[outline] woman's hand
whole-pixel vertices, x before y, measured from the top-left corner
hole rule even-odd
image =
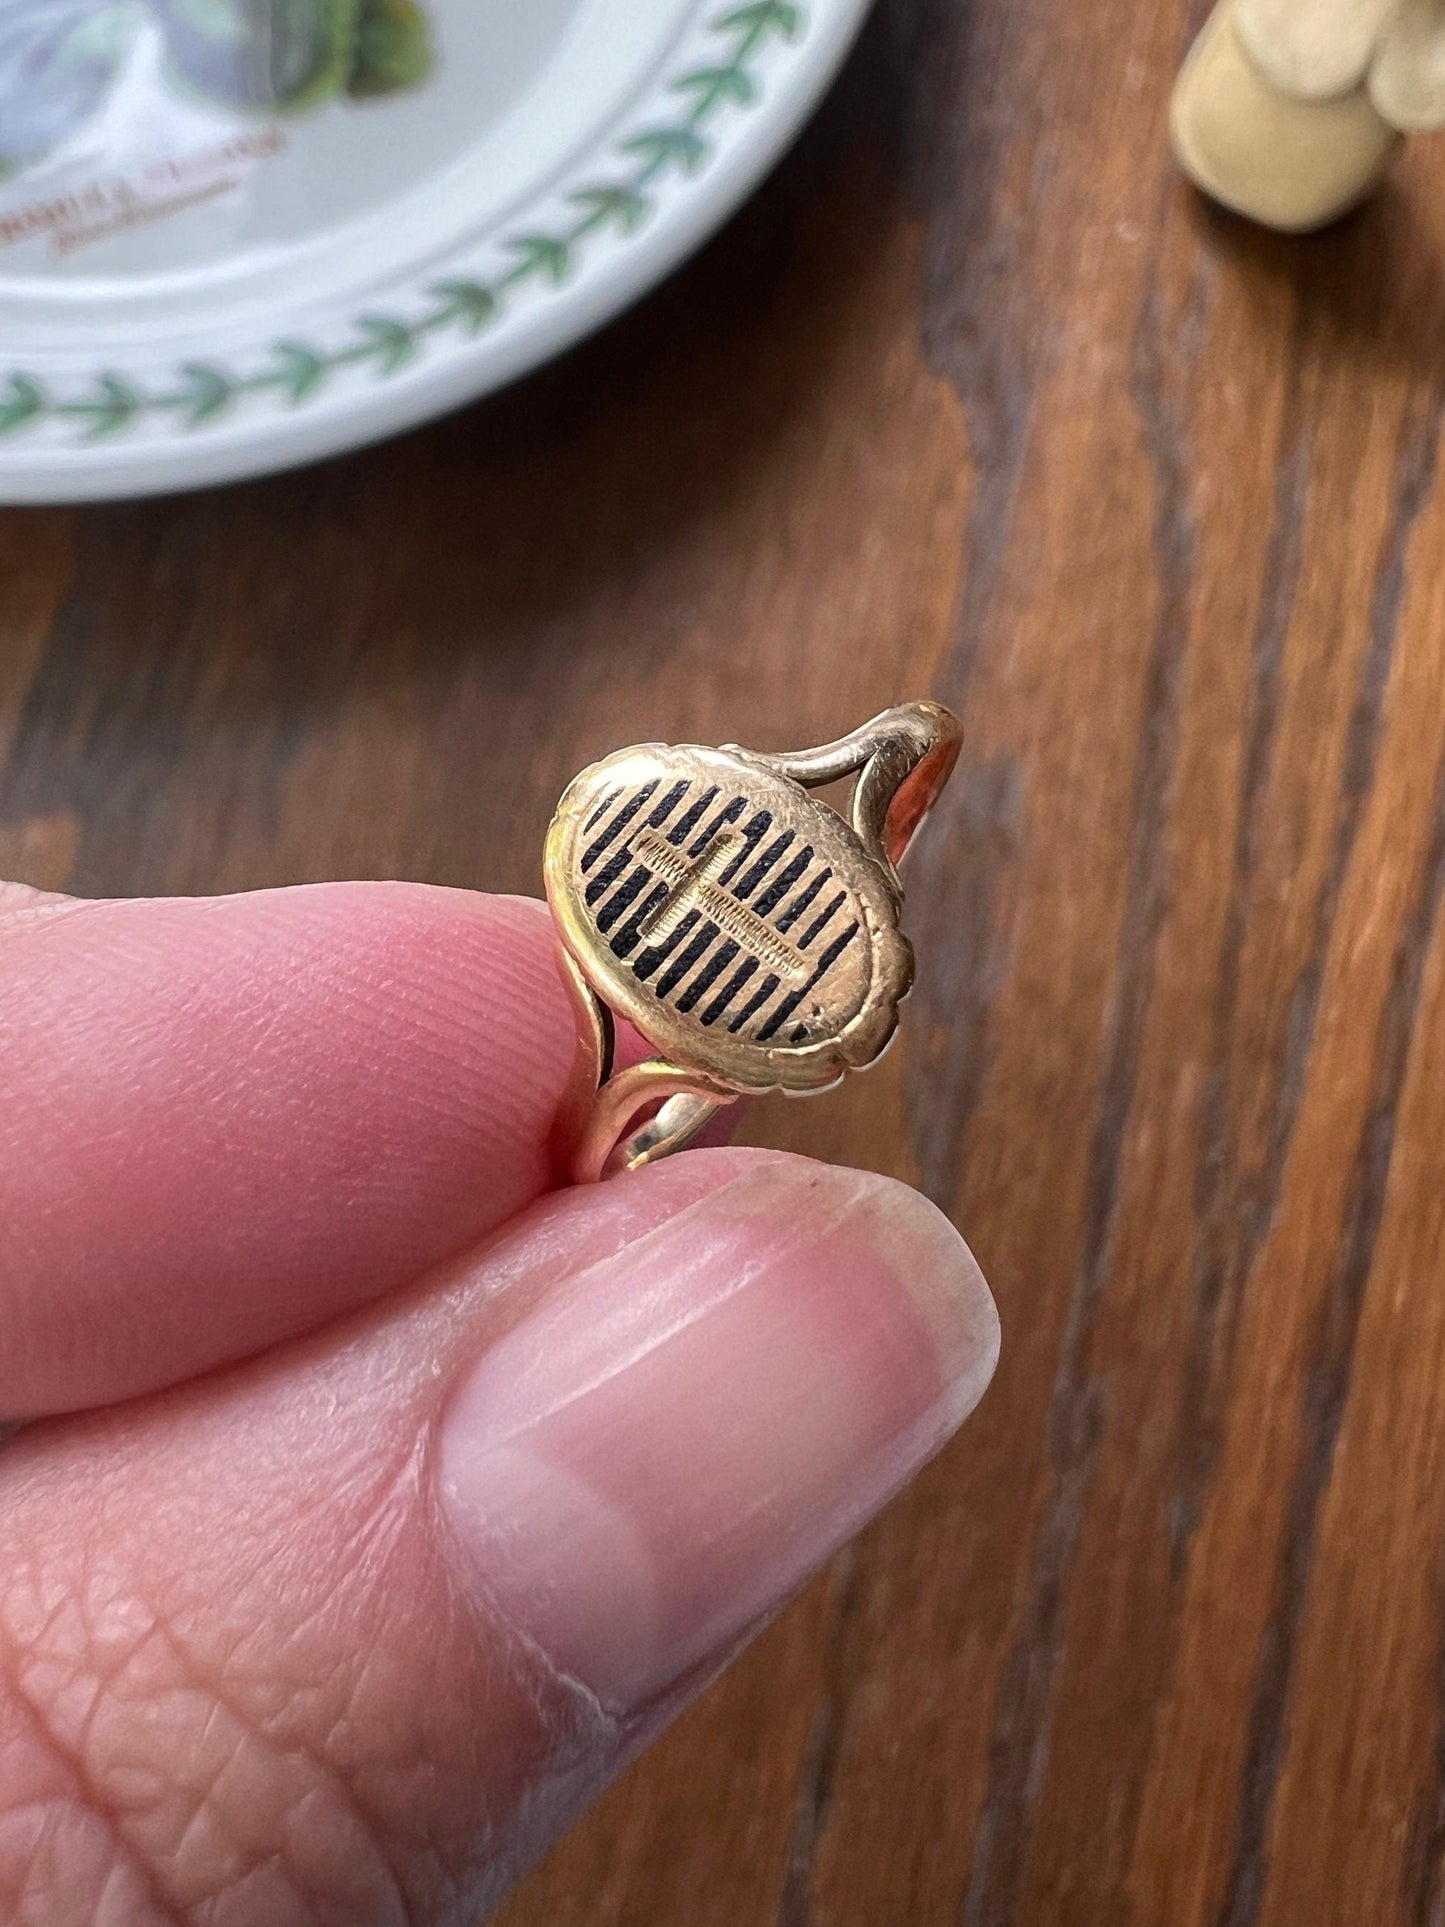
[[[0,1446],[0,1918],[16,1927],[286,1927],[473,1920],[785,1597],[935,1450],[981,1395],[997,1353],[996,1315],[976,1267],[944,1218],[900,1184],[758,1151],[700,1151],[588,1190],[556,1190],[550,1140],[570,1072],[572,1026],[539,905],[400,885],[334,885],[219,900],[80,903],[0,890],[0,1419],[34,1421]]]

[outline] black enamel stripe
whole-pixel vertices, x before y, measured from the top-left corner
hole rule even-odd
[[[691,967],[691,975],[679,986],[679,993],[673,1000],[676,1008],[681,1011],[690,1010],[700,995],[716,978],[721,968],[744,951],[744,945],[738,937],[730,933],[713,918],[715,932],[712,942],[699,956]],[[720,965],[716,961],[720,952],[727,952]]]
[[[741,900],[749,897],[795,840],[795,833],[790,830],[784,832],[776,839],[758,856],[757,860],[738,881],[734,894]]]
[[[681,845],[702,815],[711,805],[720,791],[715,784],[694,800],[668,833],[668,841],[675,845]]]
[[[730,1033],[737,1033],[778,988],[779,980],[775,973],[769,973],[753,996],[738,1014],[733,1018],[727,1027]]]
[[[788,864],[766,887],[753,906],[757,914],[766,918],[770,916],[784,896],[802,877],[813,857],[812,846],[806,846],[796,853]]]
[[[665,823],[676,806],[686,794],[691,786],[689,779],[683,779],[674,784],[649,814],[647,820],[649,826],[656,828]]]
[[[616,802],[623,792],[618,788],[608,792],[589,818],[584,829],[590,831]]]
[[[747,799],[740,795],[735,797],[719,811],[688,847],[688,855],[700,856],[710,845],[720,830],[737,820],[747,807]]]
[[[696,974],[676,1001],[677,1011],[684,1013],[691,1011],[710,987],[739,953],[739,944],[729,937],[717,949]]]
[[[598,913],[596,919],[598,929],[605,935],[632,903],[649,879],[650,873],[639,864],[632,873],[612,895]]]
[[[718,994],[701,1014],[700,1021],[706,1027],[715,1023],[741,988],[756,972],[759,967],[755,958],[745,957],[731,977]]]
[[[581,867],[585,873],[635,817],[657,790],[659,779],[654,779],[633,793],[629,800],[614,814],[605,827],[584,854]]]
[[[806,950],[823,929],[846,900],[846,892],[840,890],[809,927],[800,941],[800,948]]]
[[[773,819],[770,811],[760,809],[742,830],[743,845],[718,875],[716,881],[720,887],[728,887],[743,864],[755,853],[758,843],[771,827]]]
[[[651,915],[661,908],[669,893],[667,883],[659,883],[654,886],[637,906],[627,921],[611,940],[613,954],[624,959],[630,955],[640,938],[642,926]]]
[[[717,925],[709,920],[703,923],[689,943],[669,965],[655,986],[655,995],[665,1000],[697,962],[719,933]]]
[[[699,913],[695,910],[689,910],[675,931],[660,944],[648,946],[632,965],[633,974],[644,983],[670,955],[696,925]]]
[[[777,921],[776,926],[780,933],[786,933],[792,926],[809,908],[823,887],[832,878],[831,868],[825,866],[809,883],[799,896],[788,907]]]
[[[586,886],[585,899],[589,906],[595,907],[598,902],[626,871],[631,860],[630,852],[624,847],[613,854]]]
[[[761,1043],[768,1041],[794,1012],[804,997],[808,995],[849,946],[861,927],[856,920],[834,939],[822,956],[812,976],[806,984],[783,999],[757,1033],[757,1041]]]

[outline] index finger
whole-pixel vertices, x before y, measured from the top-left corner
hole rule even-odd
[[[555,1181],[550,1139],[572,1066],[575,1026],[554,962],[550,921],[540,903],[404,884],[331,884],[220,898],[90,902],[10,897],[0,911],[0,1419],[25,1417],[128,1397],[255,1351],[393,1289],[483,1236]]]

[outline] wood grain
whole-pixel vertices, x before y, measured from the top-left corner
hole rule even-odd
[[[81,892],[211,891],[338,874],[532,890],[551,801],[582,760],[643,735],[784,745],[829,737],[897,697],[936,693],[965,717],[966,760],[912,870],[910,913],[924,968],[903,1045],[871,1079],[819,1104],[759,1108],[757,1135],[913,1177],[957,1216],[997,1290],[1006,1340],[998,1381],[969,1429],[532,1877],[503,1917],[525,1927],[1436,1927],[1445,1917],[1445,567],[1445,154],[1420,146],[1366,212],[1317,239],[1277,241],[1207,211],[1173,176],[1162,132],[1168,85],[1199,11],[1127,0],[885,0],[842,82],[795,154],[728,232],[636,314],[518,390],[400,442],[303,474],[162,504],[0,518],[0,868]]]

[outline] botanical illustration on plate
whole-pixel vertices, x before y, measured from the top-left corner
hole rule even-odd
[[[156,60],[163,83],[180,97],[232,110],[297,113],[334,99],[364,100],[415,86],[426,79],[435,57],[427,14],[419,0],[0,0],[0,176],[43,160],[88,128],[133,66],[148,56]]]

